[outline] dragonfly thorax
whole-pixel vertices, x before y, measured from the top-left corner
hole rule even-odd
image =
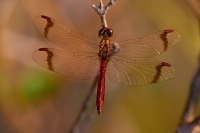
[[[99,57],[101,57],[103,59],[108,59],[106,58],[110,57],[110,50],[111,52],[110,48],[111,48],[110,44],[111,46],[110,41],[109,39],[105,39],[103,38],[100,43],[99,48]]]

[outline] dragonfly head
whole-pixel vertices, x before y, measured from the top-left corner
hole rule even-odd
[[[110,37],[114,34],[113,33],[112,29],[104,27],[105,28],[100,29],[99,32],[99,37],[104,37],[105,36]]]

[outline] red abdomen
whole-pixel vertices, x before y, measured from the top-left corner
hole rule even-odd
[[[105,88],[105,76],[106,68],[107,60],[101,59],[100,66],[100,73],[98,81],[98,86],[97,90],[96,103],[98,114],[99,114],[101,113],[104,100]]]

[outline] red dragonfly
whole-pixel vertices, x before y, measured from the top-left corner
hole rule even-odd
[[[169,64],[165,62],[155,61],[151,61],[137,60],[137,58],[143,58],[150,57],[158,55],[167,50],[177,43],[180,39],[180,34],[173,30],[165,30],[151,34],[151,35],[141,38],[125,40],[111,43],[109,38],[113,35],[113,31],[107,27],[100,29],[99,36],[101,39],[100,43],[96,43],[95,41],[88,37],[72,30],[68,29],[64,27],[59,23],[55,20],[47,16],[42,15],[38,16],[34,19],[34,25],[44,37],[62,49],[46,48],[41,48],[35,51],[33,55],[33,59],[39,64],[45,68],[64,76],[71,78],[78,79],[88,79],[96,77],[99,74],[96,102],[98,114],[101,113],[104,100],[105,84],[105,72],[109,80],[116,83],[127,85],[141,85],[160,82],[173,78],[175,75],[175,69]]]

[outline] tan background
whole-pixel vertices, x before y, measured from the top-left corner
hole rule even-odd
[[[74,80],[65,78],[46,70],[33,61],[32,54],[35,50],[41,47],[56,47],[42,37],[37,31],[33,25],[33,19],[38,15],[47,15],[55,19],[68,28],[75,30],[92,38],[98,41],[98,31],[101,25],[99,16],[94,11],[91,6],[93,4],[98,4],[99,0],[0,0],[0,84],[0,132],[5,133],[63,133],[67,132],[75,119],[85,97],[88,92],[93,80]],[[176,68],[177,75],[174,79],[160,83],[142,86],[125,86],[116,84],[106,79],[106,89],[105,102],[101,116],[95,114],[94,118],[86,129],[85,133],[171,133],[175,131],[179,122],[188,95],[190,84],[197,67],[197,60],[199,49],[199,32],[198,23],[194,16],[185,2],[181,0],[120,0],[108,11],[107,18],[108,26],[114,30],[113,41],[121,40],[145,36],[154,32],[166,29],[173,29],[177,31],[181,34],[181,41],[171,49],[161,55],[147,60],[157,60],[169,62]],[[91,103],[95,103],[95,95]],[[106,4],[108,0],[102,1]]]

